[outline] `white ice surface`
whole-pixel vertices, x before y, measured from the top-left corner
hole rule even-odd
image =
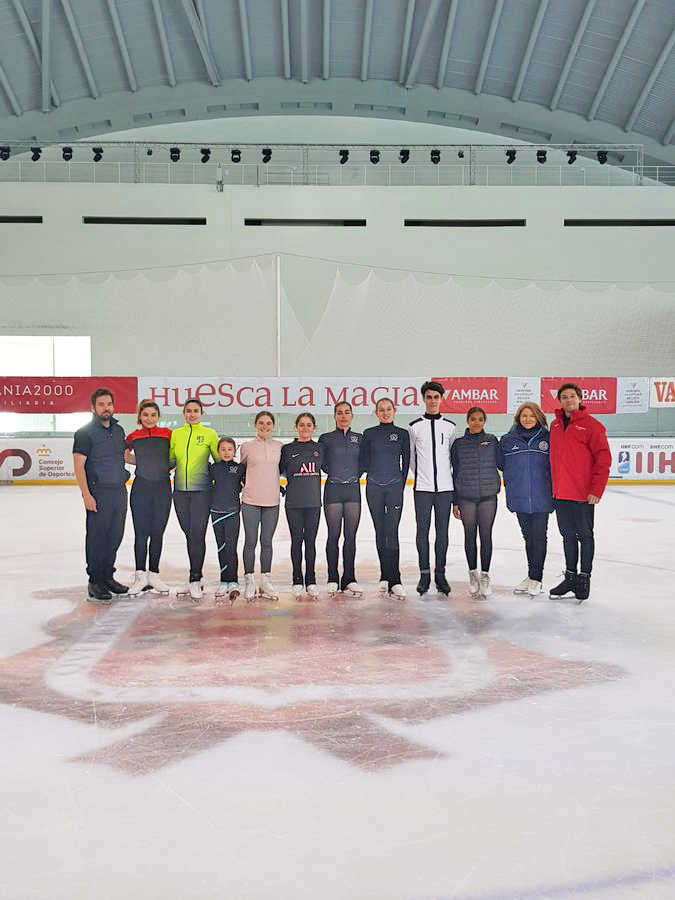
[[[521,533],[501,500],[494,534],[493,595],[485,604],[469,601],[460,523],[452,519],[448,574],[454,590],[450,600],[413,594],[417,575],[412,499],[408,491],[401,530],[403,574],[409,596],[405,606],[377,598],[373,529],[364,503],[357,553],[357,573],[368,589],[362,601],[330,601],[325,594],[307,614],[321,623],[315,645],[282,630],[300,615],[290,598],[289,541],[283,512],[275,541],[274,577],[284,593],[278,610],[269,611],[270,642],[250,650],[261,656],[221,662],[227,683],[207,681],[218,665],[199,659],[212,623],[229,649],[230,628],[248,609],[215,609],[211,589],[198,611],[181,601],[145,600],[140,622],[153,604],[176,626],[159,666],[136,645],[133,670],[118,669],[102,683],[94,665],[66,683],[55,677],[60,658],[89,635],[77,613],[99,630],[117,608],[121,624],[102,649],[114,660],[119,636],[125,632],[124,607],[94,608],[84,603],[83,513],[77,489],[62,487],[1,488],[0,497],[0,900],[397,900],[520,900],[582,897],[597,900],[673,900],[675,892],[675,488],[610,488],[596,513],[596,559],[590,600],[583,605],[517,597],[510,590],[526,574]],[[183,579],[186,557],[183,538],[172,513],[161,572],[172,585]],[[285,715],[285,706],[303,700],[314,704],[306,722],[256,728],[256,716]],[[561,540],[551,518],[545,587],[556,583],[562,567]],[[129,583],[133,568],[130,516],[116,574]],[[217,581],[215,545],[209,532],[206,580]],[[585,674],[571,687],[564,674],[571,663],[583,663]],[[317,541],[320,585],[325,583],[323,524]],[[298,652],[312,677],[288,675]],[[533,672],[545,685],[538,692],[521,690]],[[343,698],[351,698],[353,717],[334,712]],[[113,720],[98,718],[99,701],[115,709]],[[118,747],[141,769],[118,766]],[[357,746],[379,760],[375,766],[350,751]],[[235,725],[233,735],[217,733],[223,722]],[[183,647],[181,627],[194,639]],[[380,657],[385,633],[392,642]]]

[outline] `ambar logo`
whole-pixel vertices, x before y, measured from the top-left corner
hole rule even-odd
[[[28,452],[22,449],[16,448],[10,448],[0,452],[0,468],[6,460],[16,456],[23,462],[13,469],[10,465],[9,473],[11,476],[18,477],[27,474],[30,470],[32,465],[32,461]]]

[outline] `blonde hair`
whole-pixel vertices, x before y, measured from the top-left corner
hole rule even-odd
[[[526,401],[519,406],[514,417],[514,425],[520,425],[520,417],[524,409],[529,409],[533,414],[537,422],[541,427],[546,428],[548,427],[547,419],[542,409],[537,403],[530,401]]]
[[[141,424],[141,413],[144,409],[149,408],[154,408],[157,412],[159,417],[161,417],[161,412],[159,407],[157,403],[150,399],[144,399],[139,402],[137,412],[137,424]]]

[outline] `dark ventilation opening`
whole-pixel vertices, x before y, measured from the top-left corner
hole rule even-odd
[[[306,227],[366,227],[366,219],[308,219],[264,218],[244,218],[244,226]]]
[[[138,225],[166,225],[205,226],[207,222],[206,218],[193,217],[189,218],[167,217],[120,217],[98,216],[83,216],[83,224]]]
[[[675,226],[675,219],[666,219],[655,218],[651,219],[565,219],[564,222],[565,227],[652,227]]]
[[[526,227],[526,219],[404,219],[404,227],[451,227],[464,228],[487,227]]]
[[[10,216],[0,215],[0,223],[7,224],[39,224],[43,223],[43,216]]]

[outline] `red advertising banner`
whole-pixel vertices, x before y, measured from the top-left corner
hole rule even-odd
[[[55,414],[59,413],[88,412],[91,408],[91,394],[98,388],[105,387],[113,392],[116,413],[135,413],[138,404],[137,377],[26,377],[2,376],[0,380],[0,412],[41,413]]]
[[[551,413],[560,408],[560,404],[557,398],[557,391],[562,384],[569,382],[577,384],[582,390],[584,406],[593,414],[614,414],[617,410],[617,379],[608,377],[564,378],[554,378],[546,377],[541,379],[541,405],[544,413]]]
[[[438,381],[445,387],[445,393],[441,408],[441,413],[465,413],[473,406],[479,406],[484,409],[486,413],[506,413],[508,408],[508,377],[435,377],[434,380]]]

